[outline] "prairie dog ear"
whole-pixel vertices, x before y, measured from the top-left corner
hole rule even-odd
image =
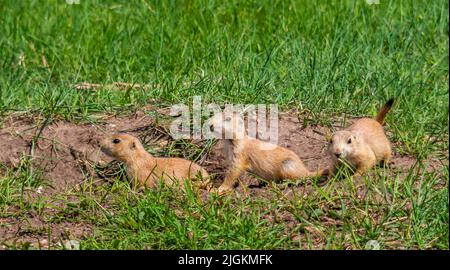
[[[134,150],[136,147],[136,142],[134,141],[133,140],[130,144],[130,149]]]

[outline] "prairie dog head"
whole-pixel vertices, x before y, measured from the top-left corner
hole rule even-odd
[[[221,113],[217,113],[207,121],[207,125],[210,131],[214,138],[223,139],[237,139],[242,138],[245,134],[245,127],[244,120],[241,114],[234,112],[225,112]]]
[[[109,136],[105,137],[100,143],[101,151],[117,160],[124,162],[128,160],[134,156],[138,153],[144,150],[143,146],[137,138],[133,136],[125,134],[116,134]]]
[[[334,133],[330,141],[329,147],[329,151],[333,158],[334,159],[345,159],[351,155],[360,146],[361,142],[360,136],[354,132],[347,131],[339,131]]]

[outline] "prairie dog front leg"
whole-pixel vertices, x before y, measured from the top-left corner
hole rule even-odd
[[[368,155],[367,156],[367,157],[359,162],[356,167],[356,168],[355,172],[353,176],[357,177],[361,176],[372,167],[375,166],[376,162],[376,158],[374,154],[372,153]]]
[[[231,167],[227,174],[226,175],[224,181],[218,190],[219,194],[221,194],[225,193],[230,190],[232,190],[239,176],[246,171],[247,168],[245,159],[241,157],[237,159],[232,161]]]

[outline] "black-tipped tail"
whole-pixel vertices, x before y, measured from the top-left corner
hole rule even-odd
[[[381,109],[377,115],[375,119],[375,120],[381,124],[383,123],[386,116],[386,115],[389,111],[393,105],[394,101],[394,98],[390,98],[386,103]]]

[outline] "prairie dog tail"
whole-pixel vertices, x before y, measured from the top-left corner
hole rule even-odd
[[[378,113],[375,119],[375,120],[381,124],[383,124],[383,122],[387,113],[388,113],[392,106],[394,102],[394,98],[390,98],[386,103],[381,109]]]

